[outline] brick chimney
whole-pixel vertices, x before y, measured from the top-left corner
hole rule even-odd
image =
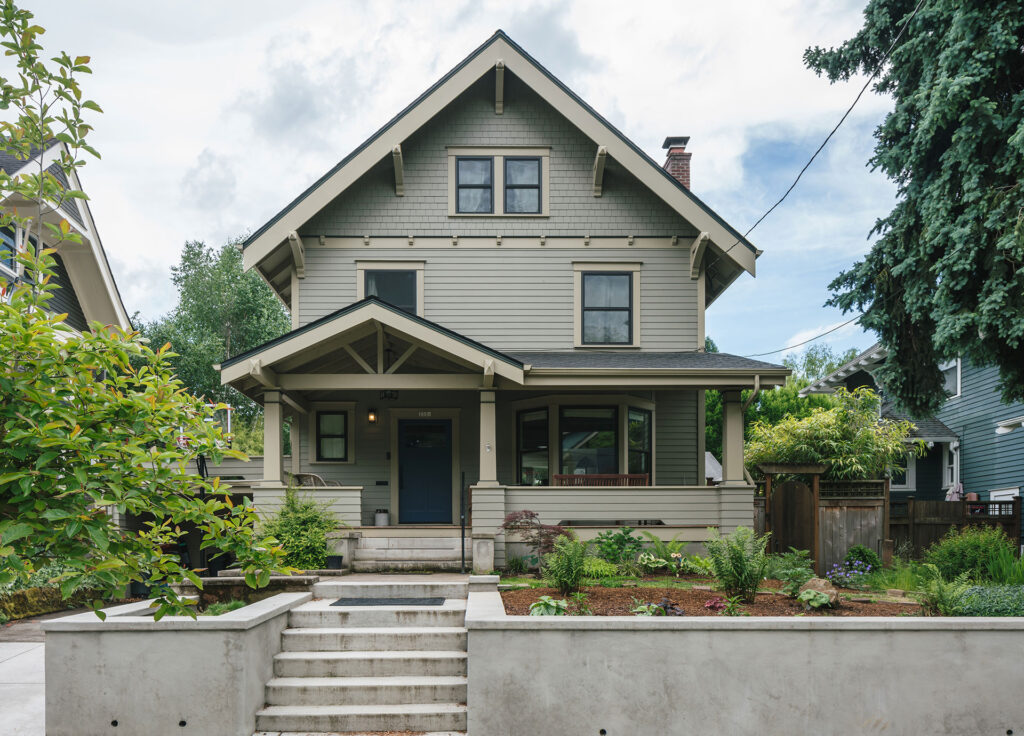
[[[663,148],[667,149],[667,157],[663,167],[670,175],[682,184],[685,188],[690,189],[690,161],[692,154],[684,150],[689,140],[689,136],[671,136],[666,138],[663,144]]]

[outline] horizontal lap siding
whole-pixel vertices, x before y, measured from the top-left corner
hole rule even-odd
[[[687,253],[665,249],[604,249],[592,251],[552,248],[483,250],[452,247],[444,249],[318,249],[314,246],[307,251],[307,275],[300,285],[301,324],[307,324],[356,300],[356,260],[424,260],[424,317],[498,350],[571,350],[573,343],[573,260],[642,262],[640,282],[640,313],[641,347],[646,350],[674,351],[695,347],[697,340],[696,282],[690,280]]]
[[[699,420],[697,413],[698,404],[696,391],[662,391],[656,393],[657,403],[655,414],[655,480],[658,485],[694,485],[698,483],[698,472],[697,463]]]
[[[977,367],[964,360],[962,365],[961,396],[948,400],[936,416],[961,438],[960,457],[961,480],[965,491],[985,494],[991,490],[1024,486],[1024,429],[1018,429],[1006,435],[995,435],[997,422],[1024,414],[1024,403],[1003,404],[1000,398],[998,371],[995,367]]]
[[[542,522],[552,524],[569,519],[585,520],[626,519],[658,519],[669,525],[713,525],[719,522],[719,502],[717,489],[651,488],[647,489],[629,488],[590,488],[573,491],[566,489],[515,489],[509,488],[506,497],[506,508],[508,512],[525,509],[537,512]]]

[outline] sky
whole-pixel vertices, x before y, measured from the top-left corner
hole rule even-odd
[[[745,231],[781,195],[854,98],[864,79],[833,85],[804,67],[801,56],[809,45],[837,46],[861,27],[863,2],[623,2],[337,1],[316,0],[143,3],[132,0],[49,0],[27,4],[45,29],[44,49],[91,55],[93,75],[82,80],[85,94],[103,107],[90,140],[103,157],[89,162],[80,176],[128,312],[150,321],[171,309],[176,299],[169,273],[188,239],[217,245],[254,230],[500,28],[655,159],[664,160],[661,144],[666,135],[690,135],[692,190],[738,230]],[[867,94],[785,203],[749,236],[764,253],[757,262],[757,279],[744,275],[707,311],[707,330],[724,352],[746,355],[768,352],[806,340],[851,318],[825,306],[830,281],[868,252],[870,228],[894,205],[895,186],[866,166],[874,144],[872,133],[892,104],[886,98]],[[851,324],[821,340],[837,349],[869,347],[874,338]]]

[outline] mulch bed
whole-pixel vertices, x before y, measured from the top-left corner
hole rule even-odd
[[[660,604],[665,597],[689,616],[716,616],[722,614],[705,608],[704,604],[710,599],[723,597],[720,593],[676,588],[631,587],[624,588],[585,587],[581,590],[587,594],[587,602],[594,616],[632,616],[631,609],[635,607],[634,599],[647,603]],[[879,602],[857,602],[842,600],[838,607],[830,610],[806,611],[801,603],[782,595],[758,593],[754,603],[742,605],[742,611],[752,616],[790,616],[801,614],[808,616],[881,616],[920,615],[921,610],[919,605]],[[546,594],[556,599],[568,599],[572,608],[572,600],[551,587],[503,591],[501,594],[507,615],[528,615],[530,605]]]

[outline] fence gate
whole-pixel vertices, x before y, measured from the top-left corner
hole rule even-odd
[[[770,542],[772,550],[776,552],[785,552],[791,547],[800,550],[814,550],[814,498],[812,490],[804,483],[793,479],[776,485],[773,491],[771,501],[771,526],[772,536]]]

